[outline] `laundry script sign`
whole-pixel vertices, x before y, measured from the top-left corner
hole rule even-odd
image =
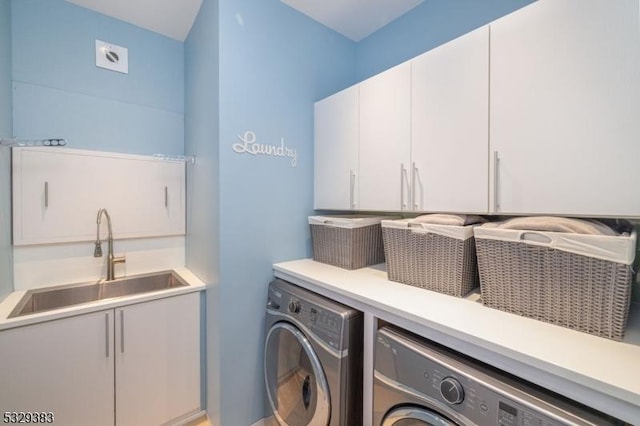
[[[256,134],[252,131],[247,131],[242,134],[237,136],[240,142],[234,143],[231,148],[237,153],[241,154],[260,155],[279,157],[289,157],[292,168],[297,166],[297,153],[295,148],[290,148],[285,145],[284,137],[281,141],[279,145],[258,143]]]

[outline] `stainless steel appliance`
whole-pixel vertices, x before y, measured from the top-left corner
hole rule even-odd
[[[374,426],[554,426],[614,425],[622,423],[521,381],[513,377],[430,342],[388,325],[377,332],[375,347],[374,376]]]
[[[362,337],[363,317],[362,313],[276,278],[269,286],[266,319],[266,336],[264,358],[264,374],[266,386],[268,423],[286,426],[349,426],[362,424]]]

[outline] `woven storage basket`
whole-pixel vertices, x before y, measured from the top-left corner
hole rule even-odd
[[[635,233],[629,236],[611,236],[491,229],[476,227],[475,232],[482,301],[484,305],[504,311],[615,340],[621,340],[627,323],[630,299],[633,260],[635,253]]]
[[[382,221],[382,228],[388,279],[392,281],[403,283],[458,297],[464,296],[478,286],[478,278],[473,230],[473,226],[460,226],[414,223],[410,220],[400,220],[398,221]]]
[[[380,222],[387,217],[357,216],[310,216],[309,221],[311,231],[313,250],[313,259],[318,262],[325,263],[351,270],[385,262],[381,227]]]

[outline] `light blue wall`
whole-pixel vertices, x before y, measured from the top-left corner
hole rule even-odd
[[[0,147],[0,301],[13,290],[13,271],[11,239],[11,203],[10,180],[10,149],[6,147]],[[0,0],[0,138],[12,137],[12,127],[11,51],[11,0]]]
[[[70,147],[144,154],[182,154],[184,149],[184,47],[182,43],[118,20],[110,18],[62,0],[12,0],[13,79],[14,83],[13,128],[15,136],[23,138],[65,137]],[[127,47],[129,55],[129,74],[123,74],[95,67],[95,39]]]
[[[249,425],[264,415],[263,355],[265,302],[267,286],[273,275],[272,263],[310,256],[310,239],[307,218],[312,213],[313,183],[313,102],[352,84],[354,80],[355,44],[287,6],[279,0],[219,0],[220,106],[220,274],[218,311],[221,343],[220,352],[221,425]],[[259,144],[280,145],[282,137],[287,147],[297,150],[297,167],[292,167],[288,158],[237,154],[231,147],[246,130],[255,132]],[[215,362],[215,354],[208,359]]]
[[[185,154],[197,156],[196,164],[187,167],[187,224],[186,255],[187,267],[208,285],[205,295],[206,318],[203,324],[203,332],[206,342],[203,353],[203,408],[205,405],[214,424],[219,424],[220,380],[220,333],[219,298],[219,214],[219,104],[218,83],[219,79],[218,42],[218,0],[204,0],[196,20],[185,43]]]
[[[358,43],[356,73],[359,82],[442,44],[533,2],[532,0],[425,0],[422,4]]]

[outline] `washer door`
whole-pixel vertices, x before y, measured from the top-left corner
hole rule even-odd
[[[399,407],[388,413],[383,420],[381,426],[457,426],[457,424],[444,417],[425,408],[413,407]]]
[[[273,414],[280,424],[284,426],[297,426],[301,425],[318,426],[328,426],[330,418],[330,408],[329,391],[326,378],[318,357],[307,338],[294,326],[285,322],[275,324],[269,331],[266,338],[264,359],[265,365],[264,373],[268,397]]]

